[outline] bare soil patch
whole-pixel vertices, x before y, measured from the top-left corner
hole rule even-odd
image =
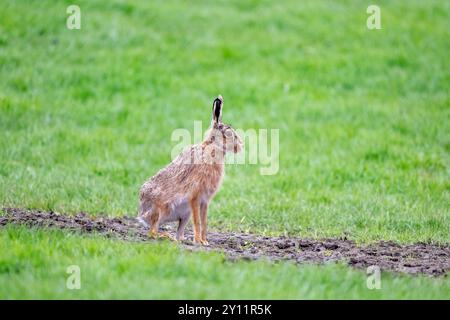
[[[379,266],[381,270],[411,274],[425,274],[431,276],[446,276],[450,268],[450,246],[446,244],[421,243],[411,244],[400,244],[390,241],[382,241],[365,246],[359,246],[354,241],[341,239],[307,239],[296,237],[271,237],[260,235],[229,232],[218,232],[212,231],[208,233],[209,247],[193,245],[192,241],[186,241],[179,245],[190,250],[210,250],[224,252],[230,259],[245,259],[252,260],[264,258],[274,261],[286,260],[298,263],[308,263],[321,264],[332,262],[342,261],[354,267],[363,268],[374,265]],[[85,233],[97,233],[107,237],[130,241],[151,242],[144,227],[137,222],[135,218],[125,217],[120,218],[94,217],[85,213],[79,213],[75,215],[66,215],[43,211],[12,208],[4,208],[5,215],[0,217],[0,228],[9,224],[20,224],[32,227],[55,228]],[[186,229],[186,239],[192,239],[192,230]],[[165,229],[170,233],[174,234],[174,229],[169,226]]]

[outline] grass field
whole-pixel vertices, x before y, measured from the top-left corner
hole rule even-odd
[[[153,245],[143,244],[133,244],[93,237],[82,237],[57,231],[47,232],[16,227],[8,227],[0,233],[1,242],[9,248],[2,256],[0,263],[0,297],[18,299],[45,298],[77,299],[81,298],[112,299],[134,298],[139,299],[184,299],[188,298],[207,299],[322,299],[326,298],[353,299],[369,298],[374,299],[438,299],[449,298],[449,280],[441,278],[432,280],[422,277],[394,276],[382,273],[382,286],[380,290],[368,290],[366,284],[366,275],[362,272],[351,269],[344,265],[329,265],[320,267],[309,265],[300,267],[286,263],[273,265],[266,262],[244,262],[230,263],[218,254],[189,253],[166,243]],[[81,286],[80,290],[68,290],[65,285],[68,278],[67,268],[72,265],[80,266]]]
[[[280,171],[274,176],[260,176],[258,164],[228,166],[224,183],[209,210],[211,228],[308,237],[346,237],[361,242],[388,240],[403,242],[431,241],[449,244],[450,232],[450,101],[449,97],[450,3],[443,1],[380,1],[382,30],[367,30],[367,1],[94,1],[76,1],[82,11],[82,30],[66,29],[66,8],[72,1],[42,1],[1,1],[0,20],[0,205],[108,215],[136,215],[139,186],[171,159],[171,134],[176,127],[192,130],[194,119],[208,126],[212,99],[220,93],[225,97],[224,121],[243,129],[280,129]],[[0,298],[234,298],[450,298],[450,280],[383,275],[383,290],[367,290],[364,273],[339,265],[297,267],[289,264],[245,263],[229,264],[216,254],[186,254],[172,245],[139,245],[72,235],[10,227],[0,230]],[[81,291],[67,291],[64,285],[67,263],[81,265],[87,278]]]

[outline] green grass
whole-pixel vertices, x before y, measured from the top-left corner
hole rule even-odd
[[[178,127],[192,130],[194,119],[209,124],[212,99],[220,93],[225,97],[224,121],[243,129],[280,129],[280,170],[275,176],[260,176],[258,165],[229,166],[222,188],[211,205],[209,220],[213,228],[310,237],[346,236],[359,242],[383,239],[403,242],[434,241],[448,243],[450,236],[450,100],[449,95],[450,3],[445,1],[380,1],[382,30],[367,30],[366,1],[167,1],[77,1],[82,13],[82,30],[66,29],[66,7],[74,1],[3,1],[0,19],[0,205],[56,210],[62,212],[84,211],[95,214],[136,215],[139,186],[150,176],[170,161],[172,131]],[[277,273],[300,274],[299,279],[309,278],[309,297],[326,296],[326,280],[333,274],[360,279],[364,275],[339,267],[263,266]],[[159,252],[166,265],[179,254],[175,249],[107,243],[118,253],[130,249],[143,259],[150,249]],[[255,288],[246,287],[241,294],[264,296],[263,287],[268,278],[255,276]],[[59,279],[48,282],[36,295],[50,297]],[[26,291],[12,288],[23,281],[8,275],[8,286],[16,296]],[[0,258],[14,266],[14,250],[0,250]],[[218,269],[236,277],[239,267],[227,264]],[[149,296],[168,296],[170,289],[168,280],[159,290]],[[432,280],[404,280],[405,284],[433,286]],[[183,265],[196,264],[193,256],[183,254]],[[285,296],[297,297],[308,290],[292,291],[286,290]],[[282,297],[281,285],[294,288],[285,280],[272,296]],[[221,259],[201,255],[217,268]],[[77,240],[106,246],[104,241],[89,239]],[[114,294],[122,297],[133,296],[122,288]],[[38,250],[35,244],[24,242],[24,248]],[[258,267],[242,264],[249,274]],[[97,272],[113,273],[118,271],[103,269]],[[37,285],[40,278],[29,274]],[[45,272],[39,264],[35,272]],[[170,271],[173,277],[181,267]]]
[[[126,298],[131,299],[269,299],[326,299],[330,298],[349,299],[371,298],[376,299],[450,299],[450,281],[447,277],[432,281],[423,277],[395,276],[381,273],[381,290],[369,290],[366,285],[366,275],[342,265],[308,266],[299,267],[286,263],[274,265],[263,261],[255,262],[228,262],[219,254],[189,253],[166,243],[156,244],[136,244],[110,240],[99,237],[83,237],[58,231],[45,232],[41,230],[31,230],[21,227],[8,227],[0,233],[0,242],[10,249],[0,255],[0,299],[24,299],[41,298],[83,299],[87,298],[106,299]],[[66,282],[69,276],[66,269],[72,265],[80,266],[80,290],[70,290],[66,288]]]

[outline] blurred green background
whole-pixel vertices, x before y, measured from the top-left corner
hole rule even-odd
[[[261,176],[258,165],[229,165],[221,191],[210,205],[209,222],[214,229],[314,237],[346,237],[362,242],[384,239],[405,242],[429,241],[448,243],[450,233],[449,192],[450,109],[449,104],[450,3],[446,1],[376,1],[381,9],[381,30],[366,29],[368,1],[75,1],[81,9],[81,30],[68,30],[66,8],[74,1],[1,1],[0,16],[0,205],[54,210],[65,213],[84,211],[93,214],[136,215],[139,185],[169,162],[172,148],[171,133],[178,128],[193,129],[194,120],[209,124],[212,99],[220,93],[225,97],[224,121],[242,129],[280,129],[280,170],[275,176]],[[7,267],[17,262],[18,255],[12,254],[2,260]],[[14,230],[9,233],[17,236],[26,231]],[[33,235],[28,235],[24,244],[32,243]],[[4,281],[14,285],[7,272]],[[36,279],[36,293],[43,280]],[[349,291],[338,287],[336,294]],[[316,268],[320,272],[332,272]]]

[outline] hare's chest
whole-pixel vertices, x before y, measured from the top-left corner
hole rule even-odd
[[[200,202],[205,203],[209,203],[210,201],[219,190],[222,181],[218,179],[219,180],[214,181],[210,181],[212,182],[208,184],[205,184],[201,191],[199,193],[199,198]]]
[[[212,197],[219,189],[222,183],[223,175],[223,168],[222,166],[218,166],[213,170],[211,170],[204,175],[202,183],[202,191],[201,193],[206,197]]]

